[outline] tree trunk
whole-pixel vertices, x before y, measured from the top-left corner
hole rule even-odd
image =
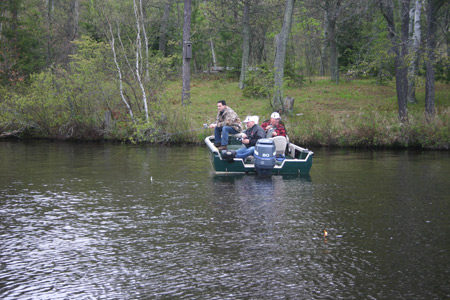
[[[18,19],[19,7],[21,3],[15,0],[9,0],[10,11],[11,13],[11,18],[10,25],[11,31],[13,35],[13,41],[16,42],[17,40],[17,33],[16,31],[18,27]]]
[[[276,55],[274,65],[274,86],[275,90],[274,94],[273,105],[274,110],[283,110],[283,88],[284,66],[286,54],[286,49],[291,27],[292,17],[294,5],[295,0],[287,0],[286,2],[285,11],[282,30],[281,31],[276,42]]]
[[[17,76],[20,76],[14,68],[15,68],[20,56],[20,53],[18,45],[18,39],[19,19],[19,7],[21,4],[21,2],[13,0],[9,0],[7,4],[10,14],[10,19],[9,23],[10,35],[4,43],[5,43],[9,53],[4,53],[0,62],[3,68],[2,72],[2,76],[5,75],[7,79],[13,82],[17,80]]]
[[[69,36],[69,40],[72,41],[76,39],[78,34],[79,19],[80,7],[80,0],[72,0],[71,7],[71,20],[69,24],[69,28],[68,32]]]
[[[410,32],[413,33],[410,46],[411,51],[410,52],[412,57],[410,66],[408,70],[408,90],[407,103],[417,103],[415,95],[415,80],[418,73],[419,54],[421,39],[421,25],[420,21],[421,17],[421,11],[422,7],[421,0],[415,0],[414,10],[412,10],[414,14],[410,14],[411,18],[410,23],[414,25],[410,27]]]
[[[215,52],[214,43],[212,38],[211,35],[209,39],[210,43],[211,53],[213,62],[213,66],[216,71],[217,66],[217,62]],[[207,3],[206,0],[203,1],[205,8],[204,14],[206,19],[208,19],[208,16],[206,12]],[[208,70],[208,74],[209,72],[211,70]]]
[[[144,37],[145,63],[145,76],[144,83],[146,84],[148,83],[150,79],[149,72],[149,42],[147,36],[145,24],[145,20],[146,18],[143,7],[142,2],[142,0],[139,0],[140,19],[140,23],[142,27],[143,37]]]
[[[339,76],[338,59],[338,55],[336,39],[336,21],[337,20],[333,19],[328,21],[329,27],[329,31],[330,53],[330,70],[331,80],[335,82],[337,84],[339,84]]]
[[[324,13],[324,23],[323,28],[324,34],[322,44],[321,55],[320,68],[319,75],[321,76],[325,76],[326,72],[325,71],[327,67],[328,63],[328,51],[329,47],[328,22],[328,8],[325,8]],[[326,2],[326,5],[328,5],[328,2]]]
[[[188,44],[190,37],[191,15],[191,0],[184,0],[184,14],[183,37],[183,51],[182,56],[183,60],[182,75],[183,86],[182,87],[182,105],[184,106],[190,103],[190,57],[186,57],[187,47],[191,45]]]
[[[3,23],[4,22],[0,21],[0,41],[2,40],[3,24]],[[0,20],[2,20],[3,20],[4,16],[4,11],[2,10],[0,14]]]
[[[75,50],[76,52],[75,45],[71,42],[74,41],[78,36],[79,19],[80,5],[80,0],[72,0],[70,4],[69,21],[68,19],[66,35],[67,53],[64,54],[66,57],[63,59],[66,60],[68,55],[75,54]]]
[[[401,52],[400,59],[399,74],[401,86],[401,96],[399,99],[399,116],[402,121],[407,121],[408,119],[407,107],[408,85],[408,65],[406,61],[408,56],[409,26],[409,16],[410,0],[401,0],[401,19],[402,23],[401,34]]]
[[[52,55],[53,37],[52,33],[53,23],[53,16],[54,4],[54,0],[47,0],[47,43],[46,62],[46,66],[50,66],[52,59],[53,53]]]
[[[426,73],[425,102],[425,114],[428,121],[433,120],[435,115],[435,74],[434,65],[435,61],[436,39],[436,14],[439,7],[439,1],[431,0],[427,0],[426,4],[427,26],[427,37],[426,41],[427,45]]]
[[[446,37],[445,40],[447,52],[447,57],[450,58],[450,9],[446,11],[444,15],[444,30],[448,33],[444,36]],[[448,63],[448,67],[450,68],[450,63]]]
[[[133,0],[135,16],[136,20],[136,30],[137,30],[135,47],[136,49],[135,53],[136,61],[136,67],[135,71],[137,80],[139,85],[141,89],[142,97],[144,108],[146,121],[148,122],[149,120],[148,107],[145,88],[144,84],[141,78],[142,71],[140,61],[143,60],[142,51],[141,28],[141,23],[144,21],[140,21],[143,16],[139,12],[136,2]],[[144,46],[147,48],[147,45]]]
[[[327,17],[327,21],[325,22],[327,26],[327,33],[329,46],[330,66],[330,79],[339,85],[339,73],[338,58],[337,37],[336,28],[337,24],[337,20],[340,14],[341,6],[341,0],[335,0],[331,1],[327,0],[325,2],[325,16]]]
[[[164,10],[161,22],[159,40],[159,50],[165,57],[167,54],[166,50],[167,38],[168,22],[170,13],[170,9],[172,2],[172,0],[166,0],[164,8]]]
[[[133,121],[135,121],[132,109],[130,105],[126,99],[123,90],[123,81],[122,72],[119,64],[118,61],[115,48],[115,42],[114,33],[113,33],[111,24],[107,24],[109,25],[109,31],[111,35],[110,45],[113,53],[113,57],[116,68],[118,73],[119,79],[119,90],[121,98],[123,101]]]
[[[210,39],[210,45],[212,57],[213,63],[213,67],[216,68],[217,68],[217,61],[215,53],[214,43],[212,37]]]
[[[407,81],[407,67],[405,63],[404,58],[407,52],[407,46],[409,26],[409,0],[401,0],[401,12],[402,28],[401,39],[399,41],[395,26],[394,14],[393,10],[394,6],[392,1],[379,0],[379,4],[384,17],[387,20],[389,36],[391,43],[391,51],[395,54],[394,62],[396,82],[396,87],[398,106],[398,114],[400,122],[407,122],[408,118],[407,105],[407,90],[408,86]]]
[[[249,0],[244,0],[244,5],[243,28],[243,50],[242,57],[241,70],[239,84],[239,88],[242,89],[245,87],[245,81],[247,73],[250,49],[250,37],[249,14]]]

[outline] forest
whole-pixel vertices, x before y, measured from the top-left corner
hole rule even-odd
[[[57,140],[168,143],[198,143],[211,132],[201,129],[208,118],[214,117],[216,100],[225,99],[244,118],[246,114],[268,115],[275,110],[282,113],[292,140],[308,146],[393,147],[435,149],[450,149],[450,0],[150,0],[1,0],[0,5],[0,137],[41,138]]]

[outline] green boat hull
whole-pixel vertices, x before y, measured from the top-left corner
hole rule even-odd
[[[286,152],[284,160],[278,161],[271,171],[272,174],[286,175],[299,174],[309,174],[312,164],[314,152],[307,150],[309,149],[302,148],[294,144],[289,144],[288,149]],[[255,166],[253,163],[247,162],[240,158],[235,158],[231,161],[222,158],[219,150],[214,145],[214,136],[210,136],[205,139],[205,142],[209,149],[210,160],[213,168],[216,173],[255,173]],[[236,137],[230,137],[230,142],[228,146],[228,150],[237,149],[243,146],[239,142],[236,142]]]

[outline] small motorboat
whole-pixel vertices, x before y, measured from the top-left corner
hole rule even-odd
[[[240,134],[235,135],[230,135],[227,150],[219,151],[214,144],[214,136],[209,136],[205,138],[205,142],[210,152],[210,158],[213,168],[216,173],[247,173],[270,174],[308,174],[312,166],[312,162],[314,153],[311,151],[289,142],[288,138],[281,136],[265,139],[258,140],[255,149],[254,155],[243,159],[234,157],[233,152],[244,146],[241,142]]]

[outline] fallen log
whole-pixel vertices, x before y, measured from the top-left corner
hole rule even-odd
[[[15,130],[11,132],[6,132],[0,133],[0,139],[3,138],[20,138],[19,135],[20,134],[23,132],[23,129],[18,129],[20,130]]]

